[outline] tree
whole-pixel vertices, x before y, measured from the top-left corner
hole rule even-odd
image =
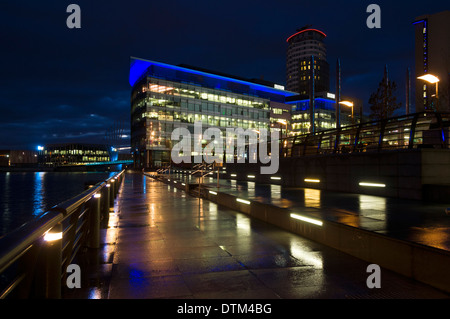
[[[390,81],[388,76],[387,67],[386,67],[383,79],[379,84],[377,91],[374,93],[372,93],[369,99],[369,103],[371,112],[370,117],[375,120],[383,119],[387,118],[392,117],[395,111],[401,107],[401,103],[397,101],[395,94],[397,89],[397,85],[394,81]]]

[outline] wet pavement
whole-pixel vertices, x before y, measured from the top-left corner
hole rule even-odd
[[[264,203],[286,208],[293,212],[300,212],[314,218],[332,221],[386,235],[395,238],[428,246],[450,251],[450,215],[446,214],[445,209],[450,206],[450,198],[448,205],[422,201],[402,199],[360,194],[333,192],[310,188],[286,188],[276,184],[257,184],[251,181],[240,181],[221,178],[218,189],[216,178],[206,177],[203,184],[213,190],[217,190]],[[173,176],[183,180],[189,175],[177,174]],[[197,182],[196,178],[188,176],[189,180]]]
[[[366,282],[369,275],[367,271],[368,263],[326,246],[314,242],[205,200],[193,197],[180,190],[141,174],[127,173],[109,220],[109,226],[104,232],[102,249],[96,253],[99,257],[98,264],[90,265],[91,271],[83,283],[84,287],[66,298],[139,299],[307,299],[405,299],[449,298],[450,296],[435,289],[384,269],[381,272],[381,288],[368,289]],[[311,200],[310,205],[329,205],[314,195],[308,196],[304,200]],[[287,205],[293,202],[280,195],[278,199]],[[255,189],[254,196],[267,197]],[[272,200],[277,200],[277,191],[273,192]],[[382,211],[383,204],[373,212]]]

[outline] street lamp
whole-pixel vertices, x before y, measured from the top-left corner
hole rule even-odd
[[[277,122],[286,126],[286,139],[288,136],[288,129],[287,125],[288,125],[287,121],[282,119],[278,119]]]
[[[438,109],[438,82],[440,81],[439,78],[431,74],[426,74],[417,78],[423,80],[432,84],[435,84],[436,88],[436,112]]]
[[[352,123],[354,120],[354,103],[350,101],[342,101],[338,103],[346,106],[351,107],[352,113]]]

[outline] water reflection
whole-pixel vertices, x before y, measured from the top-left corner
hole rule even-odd
[[[255,195],[255,182],[251,182],[249,181],[248,180],[247,185],[248,196],[254,197]]]
[[[237,213],[236,218],[237,234],[241,236],[247,236],[251,234],[251,232],[250,219],[247,217]]]
[[[290,249],[290,254],[297,259],[301,261],[307,265],[310,265],[317,269],[323,269],[323,259],[321,253],[317,251],[311,251],[306,249],[301,246],[295,241],[291,240]]]
[[[386,198],[374,196],[364,195],[359,195],[359,208],[362,216],[363,216],[385,220],[386,218]]]
[[[143,193],[146,194],[146,183],[147,179],[145,175],[142,175],[142,181],[143,189]]]
[[[208,210],[209,216],[210,218],[215,219],[217,218],[218,211],[217,206],[218,205],[213,202],[208,202],[209,206],[207,212]]]
[[[270,187],[271,198],[274,199],[281,199],[281,187],[282,186],[278,185],[271,184]]]
[[[375,226],[373,220],[382,221],[382,225],[377,223],[376,227],[386,227],[387,218],[386,209],[387,209],[386,204],[387,199],[382,197],[373,196],[365,195],[359,195],[359,205],[360,219],[360,226],[366,228]]]
[[[321,202],[321,190],[314,189],[310,189],[306,188],[305,190],[304,188],[304,196],[305,206],[310,207],[316,208],[320,208],[322,207]]]
[[[444,227],[432,227],[428,228],[425,228],[411,234],[412,239],[418,242],[423,244],[441,249],[448,250],[450,249],[450,244],[449,237],[448,228]]]
[[[34,175],[33,201],[33,215],[36,216],[42,213],[45,210],[44,203],[45,190],[44,185],[44,178],[46,174],[46,172],[36,172]]]
[[[6,172],[0,174],[0,236],[10,231],[35,218],[39,215],[52,207],[69,199],[79,194],[85,189],[86,185],[92,185],[107,178],[115,172]]]
[[[150,203],[149,206],[149,218],[150,218],[149,222],[150,226],[156,226],[155,220],[156,218],[156,208],[155,203]]]

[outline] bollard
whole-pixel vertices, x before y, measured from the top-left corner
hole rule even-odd
[[[56,225],[44,235],[40,256],[41,257],[38,263],[36,278],[36,297],[40,298],[55,299],[59,299],[61,298],[62,250],[62,231],[63,229],[61,224]]]
[[[97,193],[93,196],[91,206],[92,211],[90,213],[90,234],[88,242],[88,248],[100,248],[100,233],[101,211],[101,193]]]

